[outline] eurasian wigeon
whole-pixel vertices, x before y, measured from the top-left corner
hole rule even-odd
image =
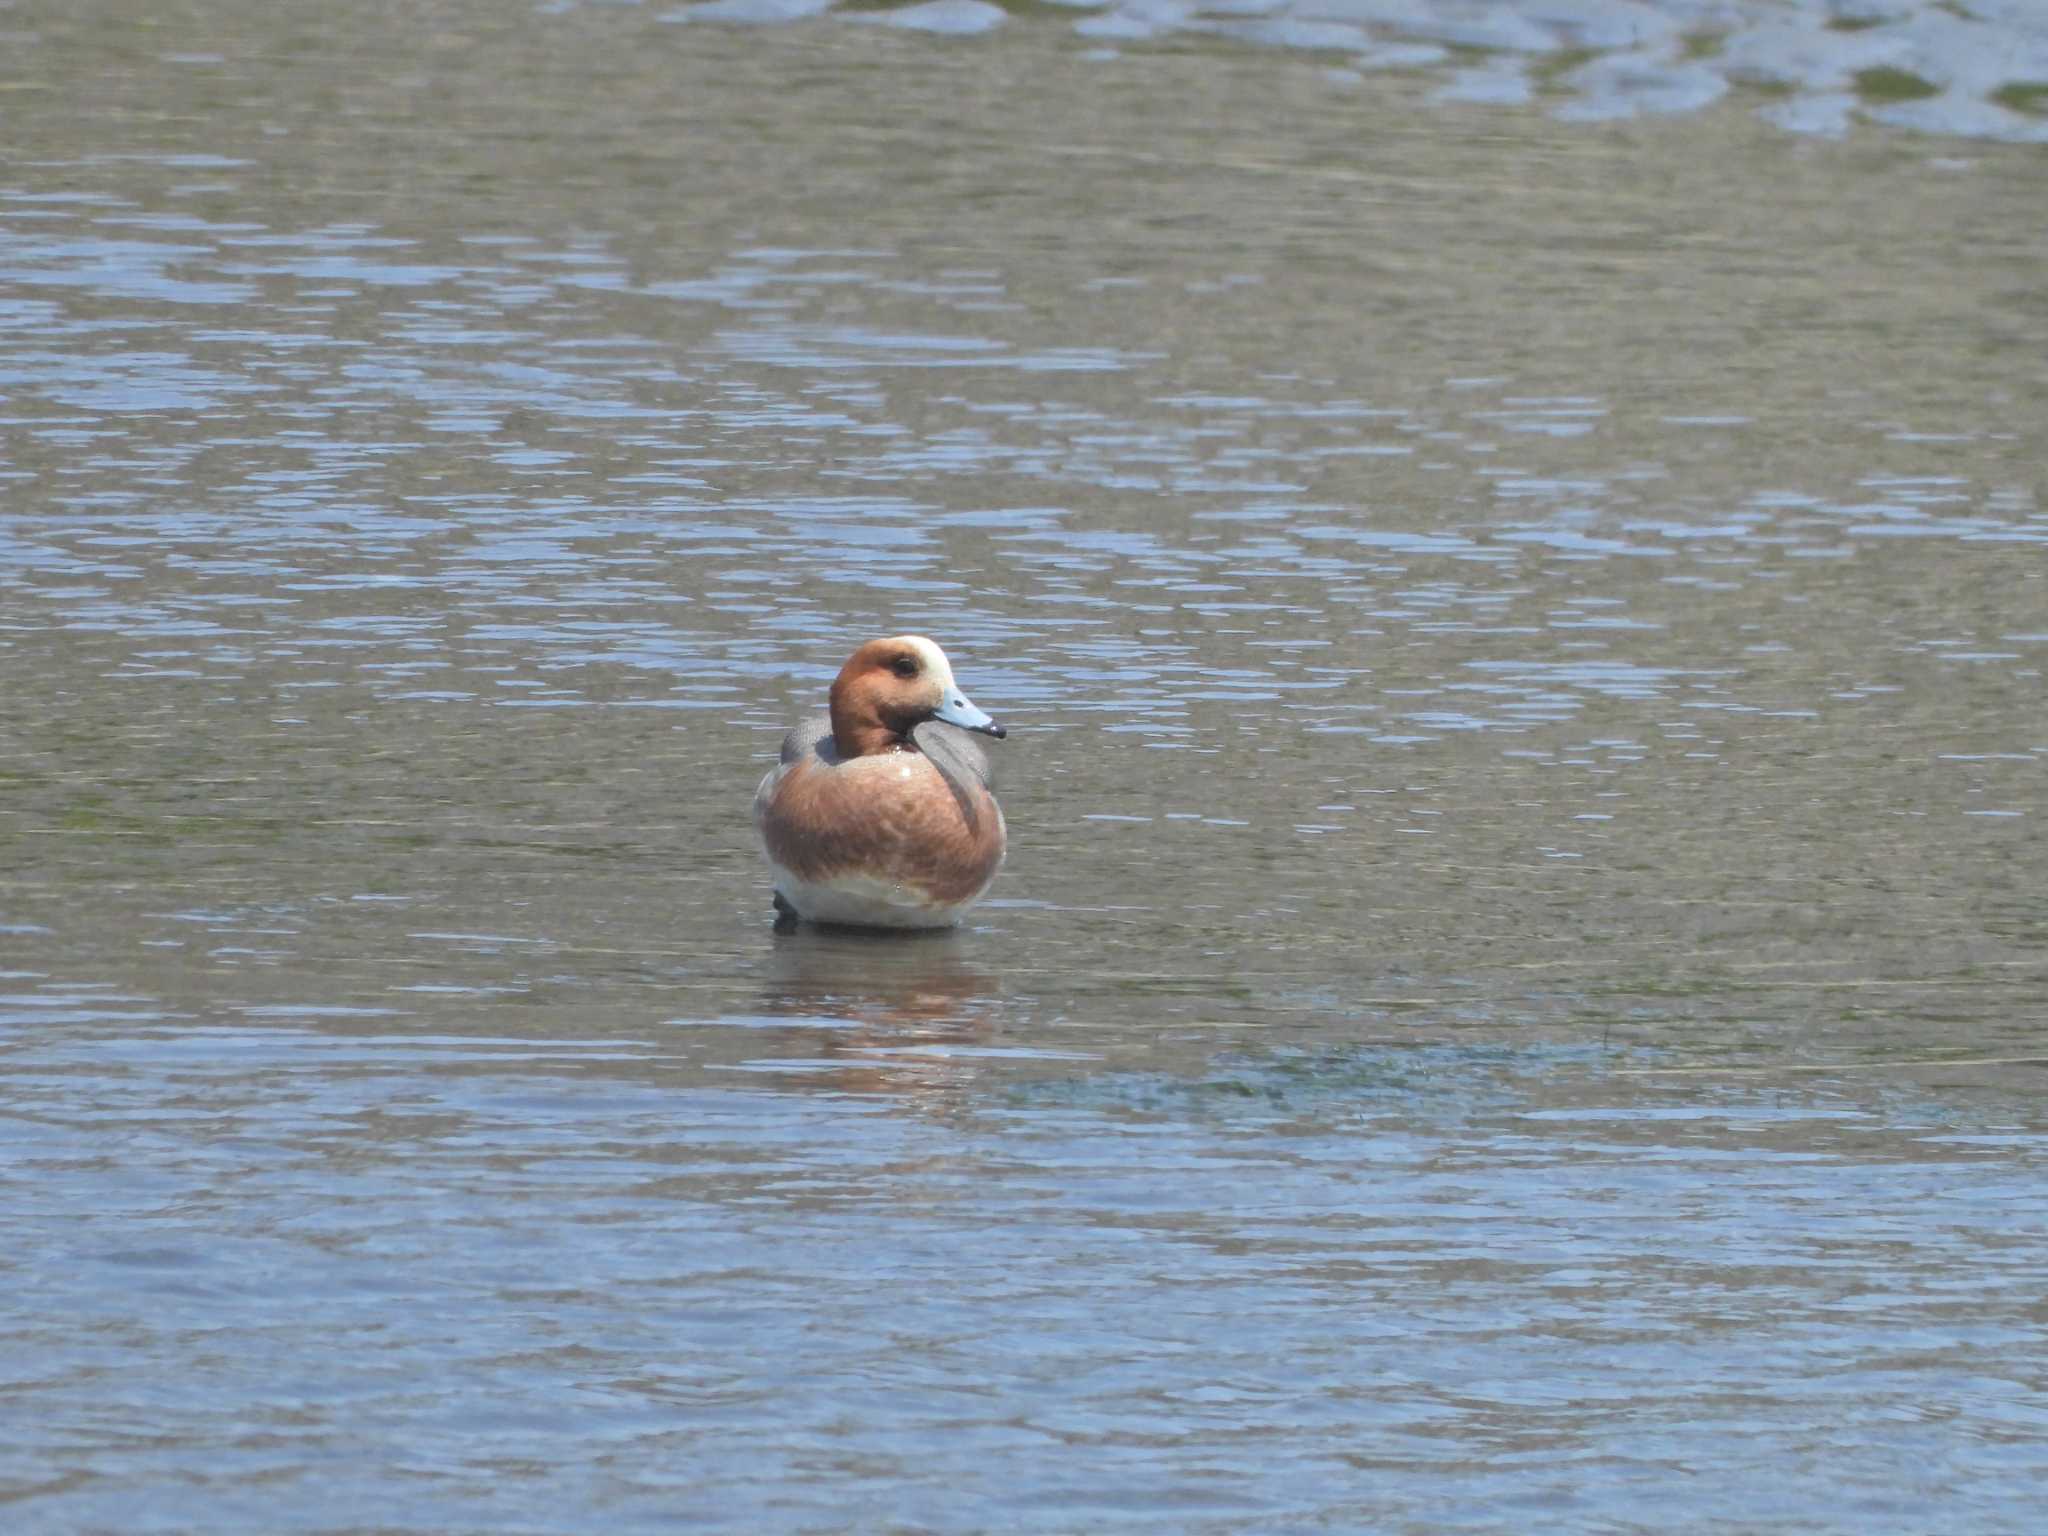
[[[772,871],[779,927],[800,918],[813,922],[887,928],[942,928],[956,923],[987,891],[1004,857],[1007,829],[992,790],[988,758],[967,732],[1002,738],[1006,730],[964,696],[940,647],[921,635],[867,641],[847,660],[830,689],[830,711],[792,729],[754,797],[754,817]]]

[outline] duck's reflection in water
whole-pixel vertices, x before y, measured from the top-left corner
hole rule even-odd
[[[778,1043],[799,1054],[778,1057],[774,1067],[818,1087],[821,1075],[838,1091],[890,1093],[958,1085],[974,1077],[997,1032],[1001,995],[994,977],[967,962],[962,937],[954,931],[890,933],[808,927],[775,938],[760,1009],[763,1023],[779,1022]]]

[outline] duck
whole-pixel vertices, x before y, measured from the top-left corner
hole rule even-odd
[[[1007,834],[987,755],[974,736],[1004,739],[1007,730],[965,696],[941,647],[923,635],[868,640],[853,652],[830,687],[829,711],[791,729],[756,792],[752,815],[771,871],[778,931],[790,931],[800,922],[872,929],[941,929],[954,926],[988,891],[1005,856]]]

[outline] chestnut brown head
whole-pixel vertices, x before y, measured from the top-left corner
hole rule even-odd
[[[955,681],[945,654],[927,637],[908,635],[868,641],[852,654],[832,686],[830,698],[834,742],[842,757],[859,756],[901,745],[914,726],[932,718],[1000,739],[1007,731],[967,698]]]

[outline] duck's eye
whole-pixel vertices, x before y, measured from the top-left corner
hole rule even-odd
[[[918,674],[919,668],[918,661],[913,656],[904,655],[896,658],[892,663],[892,668],[897,676],[907,679],[913,678]]]

